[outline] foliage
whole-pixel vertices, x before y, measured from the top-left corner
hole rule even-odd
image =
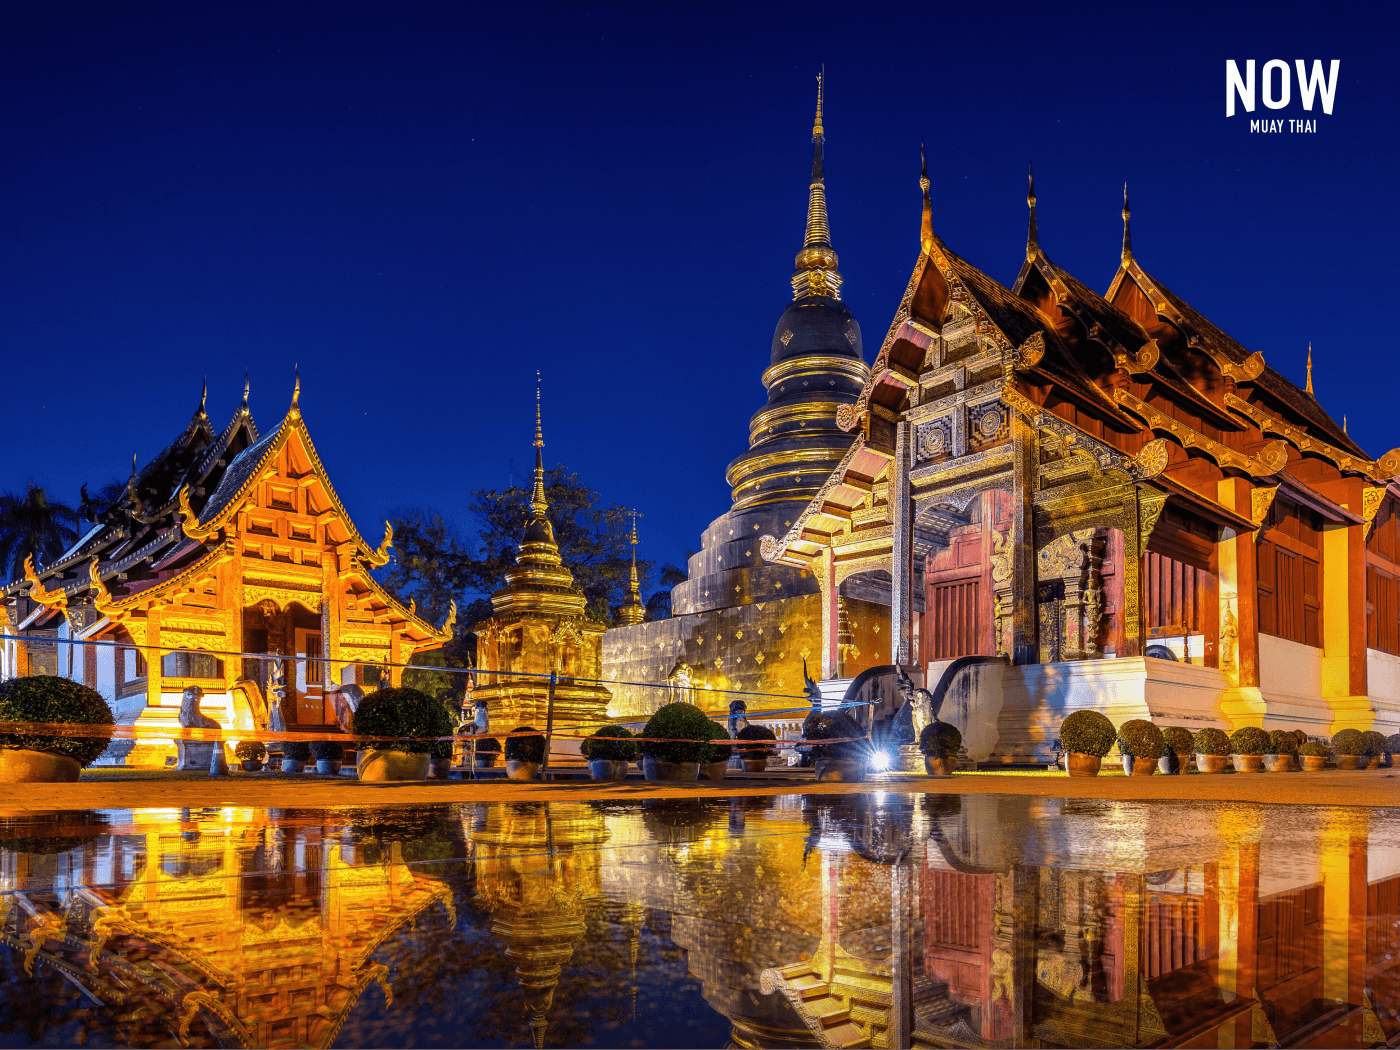
[[[1193,737],[1190,731],[1182,727],[1172,726],[1162,730],[1165,743],[1168,750],[1179,757],[1189,756],[1192,752],[1193,744]]]
[[[1396,733],[1386,738],[1386,752],[1393,755],[1400,755],[1400,733]]]
[[[479,755],[485,753],[500,753],[502,750],[501,742],[496,738],[492,737],[482,737],[475,740],[476,753]],[[471,742],[466,740],[465,744],[469,747]]]
[[[21,748],[48,752],[73,758],[86,767],[106,750],[110,742],[113,715],[104,698],[94,690],[66,678],[40,675],[11,679],[0,684],[0,721],[68,724],[103,727],[92,736],[74,737],[24,734],[0,734],[0,748]]]
[[[582,741],[581,750],[586,759],[593,761],[633,761],[639,753],[639,746],[632,738],[632,733],[627,727],[616,725],[606,725],[597,730],[591,737]],[[621,738],[623,739],[597,739],[609,737]]]
[[[1131,755],[1136,759],[1155,761],[1161,758],[1167,749],[1162,731],[1149,721],[1141,719],[1132,719],[1120,726],[1118,732],[1120,751]]]
[[[961,746],[962,739],[960,731],[954,726],[946,722],[934,721],[925,726],[920,735],[918,743],[920,750],[926,757],[943,759],[956,757]]]
[[[312,756],[317,760],[343,761],[345,749],[340,742],[319,740],[311,742],[310,747]]]
[[[1336,755],[1357,756],[1368,755],[1368,743],[1361,731],[1349,728],[1337,732],[1333,737],[1331,743],[1332,749]]]
[[[22,572],[25,559],[32,554],[38,566],[52,560],[69,548],[78,538],[79,513],[71,507],[49,498],[45,489],[31,481],[27,483],[22,496],[10,491],[0,496],[0,581],[17,578]]]
[[[305,762],[311,759],[312,752],[310,743],[305,741],[285,741],[282,745],[282,754],[284,761],[289,760]]]
[[[738,740],[753,742],[738,746],[742,757],[747,760],[756,760],[770,757],[778,753],[778,749],[773,742],[776,738],[774,733],[768,726],[750,723],[737,733]]]
[[[675,762],[707,762],[711,749],[709,743],[713,724],[699,707],[688,703],[677,702],[664,705],[654,713],[638,736],[642,754],[664,761]]]
[[[455,725],[445,706],[433,696],[413,688],[401,687],[378,690],[367,694],[352,718],[352,733],[358,736],[389,736],[405,739],[367,743],[366,747],[376,750],[394,750],[411,753],[426,753],[431,751],[432,738],[452,735]]]
[[[1308,740],[1298,746],[1298,754],[1302,756],[1315,756],[1324,757],[1330,755],[1330,750],[1326,745],[1316,741]]]
[[[1366,754],[1370,757],[1377,757],[1386,753],[1386,736],[1374,730],[1367,730],[1362,734],[1367,746]]]
[[[504,751],[505,760],[531,763],[542,763],[545,756],[546,741],[544,735],[539,733],[531,726],[522,726],[515,728],[514,733],[535,735],[511,736],[507,738]]]
[[[1295,734],[1291,731],[1281,730],[1274,730],[1269,733],[1269,744],[1267,753],[1277,755],[1296,755],[1300,746]]]
[[[1110,720],[1099,712],[1088,710],[1081,710],[1070,713],[1062,722],[1060,728],[1060,740],[1066,751],[1100,757],[1106,756],[1116,740],[1116,732]]]
[[[708,758],[701,760],[708,763],[727,762],[733,752],[728,730],[717,722],[710,721],[710,738],[712,742],[709,749]],[[723,743],[714,743],[722,739]]]
[[[1259,727],[1247,726],[1233,732],[1230,737],[1230,743],[1231,753],[1235,755],[1261,755],[1268,752],[1270,744],[1269,734]]]
[[[235,757],[242,761],[264,761],[267,755],[267,749],[261,741],[251,740],[243,740],[238,743],[234,749]]]
[[[1195,734],[1193,747],[1196,753],[1203,755],[1216,756],[1226,756],[1230,754],[1231,741],[1229,736],[1222,730],[1213,727],[1209,727],[1200,730]]]
[[[858,759],[866,754],[866,745],[864,741],[855,741],[850,739],[856,732],[848,718],[839,714],[814,713],[807,716],[803,725],[803,739],[808,740],[838,739],[844,742],[826,745],[820,744],[809,749],[812,760],[845,759]]]

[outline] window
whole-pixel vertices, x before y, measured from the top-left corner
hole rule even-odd
[[[1320,561],[1303,553],[1288,550],[1273,542],[1265,541],[1258,545],[1259,631],[1315,647],[1322,646],[1320,622]]]
[[[171,678],[219,679],[223,677],[222,661],[208,654],[196,652],[177,652],[164,655],[162,659],[162,676]]]
[[[1397,578],[1392,574],[1374,566],[1366,566],[1367,646],[1393,654],[1400,655],[1400,611],[1397,607]]]
[[[321,686],[323,683],[324,665],[321,661],[322,655],[322,640],[320,635],[308,633],[305,638],[306,672],[306,683],[310,686]]]

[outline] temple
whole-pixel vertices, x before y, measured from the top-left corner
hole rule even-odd
[[[25,577],[0,590],[11,633],[23,640],[6,642],[6,675],[55,674],[82,682],[104,694],[119,723],[138,726],[139,741],[115,741],[103,761],[162,766],[176,752],[171,738],[160,735],[177,727],[183,689],[196,685],[204,691],[200,709],[232,731],[266,728],[275,687],[283,690],[282,710],[286,724],[321,729],[335,725],[334,704],[328,695],[337,685],[399,680],[402,665],[415,653],[437,648],[452,636],[454,616],[434,627],[390,596],[370,574],[390,557],[391,529],[377,548],[361,537],[335,492],[302,419],[299,378],[288,411],[273,432],[261,437],[248,407],[248,391],[222,433],[212,429],[203,398],[188,424],[166,449],[130,477],[124,493],[109,506],[84,502],[83,515],[96,524],[65,553],[42,568],[28,563]],[[285,661],[257,659],[257,653],[283,656]]]

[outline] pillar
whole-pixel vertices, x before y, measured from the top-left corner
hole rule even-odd
[[[1033,502],[1037,468],[1037,451],[1035,430],[1018,409],[1011,408],[1011,422],[1013,469],[1013,501],[1011,531],[1011,658],[1016,665],[1038,662],[1034,516]]]
[[[1332,712],[1331,735],[1344,728],[1371,729],[1375,715],[1367,695],[1365,612],[1365,574],[1364,524],[1328,526],[1322,533],[1323,558],[1322,573],[1322,642],[1321,679],[1323,696]],[[1354,506],[1360,507],[1359,491]]]
[[[909,864],[902,856],[891,868],[891,945],[892,949],[891,972],[891,1012],[887,1041],[890,1048],[906,1048],[912,1046],[913,1015],[911,970],[914,965],[911,940],[910,906],[911,902]]]
[[[838,646],[839,614],[838,604],[839,596],[839,586],[836,580],[833,548],[827,547],[812,568],[816,574],[822,602],[822,635],[821,680],[828,680],[836,676],[839,661]]]
[[[1220,665],[1229,683],[1221,702],[1222,711],[1229,720],[1231,730],[1248,725],[1261,726],[1266,707],[1260,690],[1259,665],[1257,550],[1253,531],[1238,533],[1224,528],[1217,544]],[[1221,505],[1241,516],[1253,520],[1251,501],[1252,484],[1243,478],[1225,478],[1217,483],[1218,499]]]
[[[891,664],[908,665],[912,657],[911,638],[912,610],[911,549],[912,543],[911,524],[912,514],[909,479],[909,424],[901,421],[897,426],[893,474],[889,497],[892,521],[892,544],[891,565],[892,587],[891,618]]]
[[[1323,881],[1322,950],[1323,998],[1332,1003],[1362,1004],[1366,974],[1366,926],[1368,855],[1368,839],[1365,825],[1366,815],[1332,809],[1322,832],[1320,865]]]

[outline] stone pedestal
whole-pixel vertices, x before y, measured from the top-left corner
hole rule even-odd
[[[221,745],[214,742],[186,741],[176,740],[177,759],[175,770],[180,771],[190,771],[209,772],[215,748]]]
[[[924,757],[917,744],[906,744],[899,746],[893,767],[895,771],[921,774],[925,773]]]

